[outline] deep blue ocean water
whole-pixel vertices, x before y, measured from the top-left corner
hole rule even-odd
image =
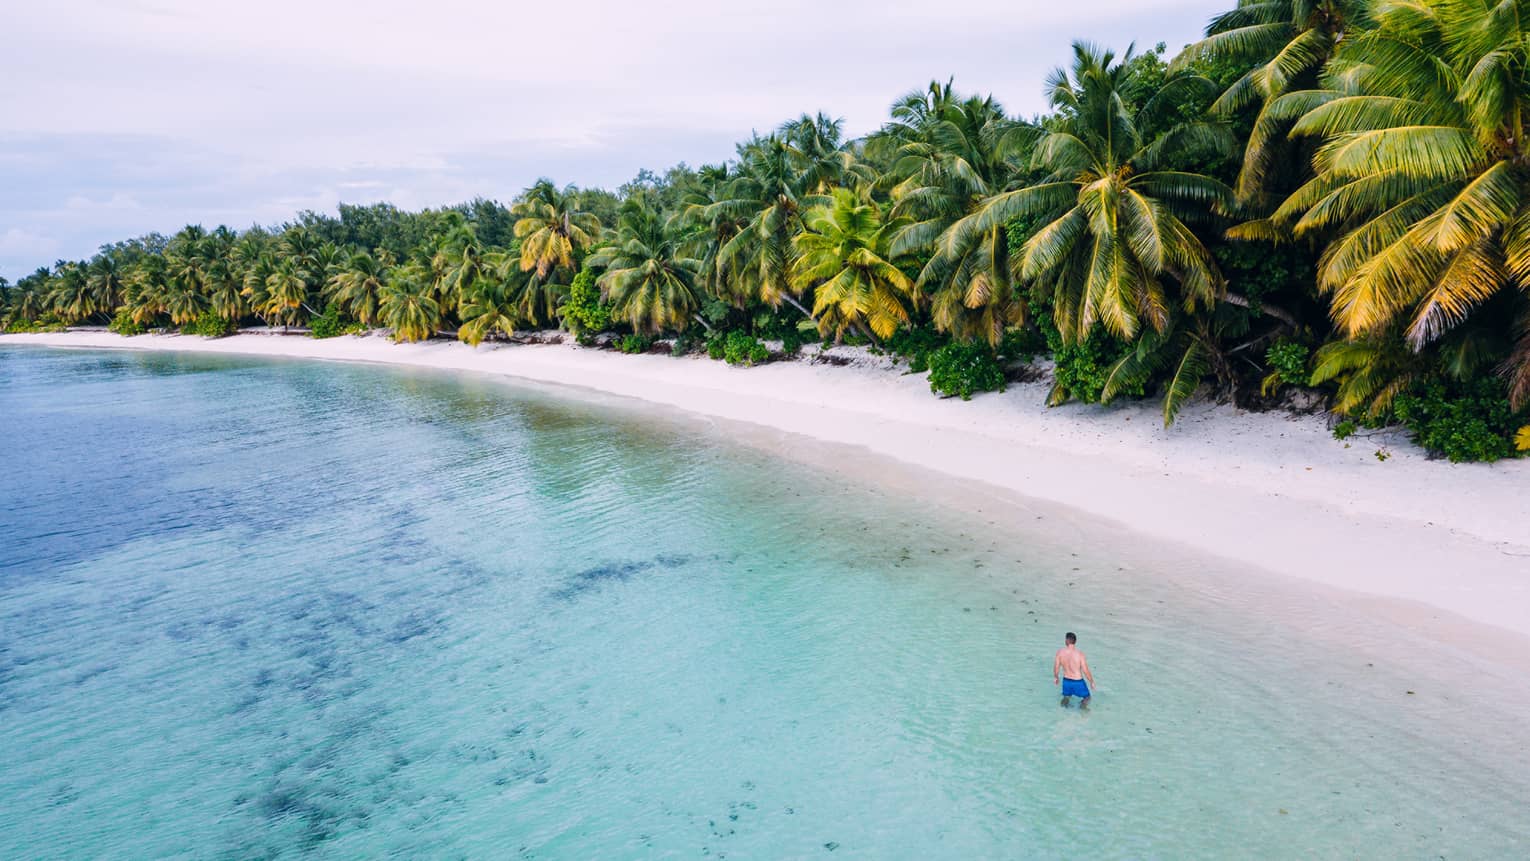
[[[1042,509],[991,507],[983,515],[737,442],[738,429],[489,380],[348,365],[0,347],[0,858],[432,858],[815,857],[934,858],[1513,857],[1530,844],[1530,771],[1522,679],[1480,677],[1459,686],[1399,630],[1360,617],[1338,599],[1199,576],[1208,563]],[[1049,663],[1065,629],[1077,629],[1102,684],[1092,712],[1059,709]]]

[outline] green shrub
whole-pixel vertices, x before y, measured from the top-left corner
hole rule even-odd
[[[325,339],[335,337],[347,333],[347,325],[341,318],[340,310],[334,303],[330,303],[320,315],[311,318],[308,325],[310,336],[317,339]]]
[[[182,334],[202,336],[212,338],[224,337],[233,334],[236,330],[235,323],[209,312],[199,316],[192,322],[181,326],[180,330]]]
[[[950,343],[950,338],[935,331],[932,327],[920,326],[920,327],[900,329],[884,342],[885,347],[894,354],[908,361],[910,373],[920,373],[929,370],[929,358],[931,353]]]
[[[995,355],[986,343],[978,341],[966,343],[951,343],[932,352],[929,357],[929,378],[931,391],[945,396],[958,396],[968,401],[974,393],[1004,389],[1004,375]]]
[[[1357,432],[1358,428],[1356,421],[1349,419],[1345,419],[1335,423],[1331,431],[1334,439],[1342,441],[1352,436]]]
[[[1025,362],[1031,362],[1036,356],[1048,351],[1045,335],[1039,328],[1029,327],[1014,327],[1006,330],[997,351],[998,355],[1003,359]]]
[[[628,334],[617,340],[615,345],[617,350],[625,354],[640,354],[646,352],[652,344],[652,338],[636,334]]]
[[[3,330],[8,334],[36,333],[44,330],[43,328],[37,321],[20,319],[11,320]]]
[[[108,326],[108,330],[119,335],[128,336],[142,335],[147,331],[146,327],[135,321],[128,310],[119,310]]]
[[[593,273],[589,270],[582,270],[572,280],[569,295],[559,310],[565,326],[583,344],[588,335],[603,331],[611,325],[611,310],[609,305],[603,301]]]
[[[1452,462],[1494,461],[1515,455],[1513,439],[1517,427],[1520,423],[1510,405],[1502,381],[1488,376],[1459,384],[1434,379],[1413,392],[1398,395],[1393,404],[1393,411],[1397,420],[1412,433],[1414,441],[1431,452],[1442,454]]]
[[[1273,375],[1278,377],[1280,382],[1287,385],[1307,385],[1309,374],[1307,369],[1309,350],[1304,344],[1288,341],[1281,341],[1271,346],[1266,352],[1266,361]]]
[[[726,361],[730,365],[746,365],[762,364],[769,359],[769,351],[759,340],[746,332],[736,330],[731,332],[715,334],[707,343],[707,352],[709,357]]]
[[[1048,334],[1048,342],[1052,349],[1055,365],[1055,385],[1066,398],[1073,398],[1086,403],[1099,403],[1110,369],[1127,349],[1102,330],[1096,329],[1083,341],[1066,345],[1060,335]],[[1145,382],[1134,385],[1120,393],[1133,397],[1145,396]]]

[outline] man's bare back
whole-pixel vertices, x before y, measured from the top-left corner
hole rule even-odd
[[[1054,657],[1054,684],[1061,684],[1063,697],[1061,703],[1065,707],[1069,705],[1071,696],[1080,696],[1080,708],[1087,708],[1092,694],[1090,688],[1095,682],[1086,657],[1083,652],[1076,648],[1076,636],[1070,632],[1065,637],[1066,645],[1057,651]]]

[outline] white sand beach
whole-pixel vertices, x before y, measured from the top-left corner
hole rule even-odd
[[[1245,412],[1223,404],[1188,405],[1173,428],[1163,428],[1156,403],[1045,408],[1045,383],[1025,384],[965,402],[933,398],[923,375],[907,375],[884,360],[867,359],[846,367],[795,361],[742,369],[697,357],[631,356],[568,345],[467,345],[443,341],[399,346],[378,335],[327,339],[247,333],[216,340],[176,335],[117,336],[102,331],[0,336],[0,345],[176,351],[380,363],[482,373],[583,388],[866,449],[874,453],[1049,503],[1060,504],[1169,542],[1174,542],[1251,567],[1408,604],[1442,624],[1483,623],[1530,637],[1530,460],[1464,465],[1432,460],[1397,434],[1336,442],[1319,416]]]

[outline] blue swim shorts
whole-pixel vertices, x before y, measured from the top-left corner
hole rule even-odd
[[[1091,696],[1090,691],[1086,683],[1081,679],[1070,679],[1064,678],[1061,683],[1061,692],[1063,696],[1074,697],[1087,698]]]

